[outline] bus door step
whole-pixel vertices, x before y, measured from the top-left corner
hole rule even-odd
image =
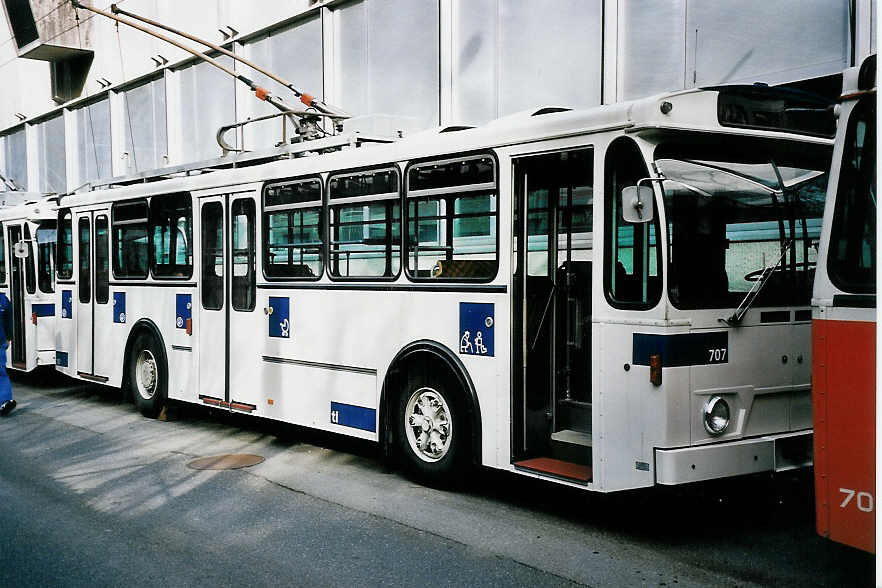
[[[569,429],[564,429],[551,434],[550,452],[550,456],[565,461],[580,464],[591,464],[592,458],[592,438],[591,433],[579,430]]]
[[[556,409],[556,420],[558,429],[571,429],[577,431],[584,432],[590,435],[591,429],[592,406],[590,402],[584,402],[573,400],[559,400]]]
[[[592,471],[590,466],[565,461],[547,457],[540,457],[514,462],[514,466],[518,469],[534,472],[547,476],[568,481],[573,481],[585,484],[591,481],[592,475]]]

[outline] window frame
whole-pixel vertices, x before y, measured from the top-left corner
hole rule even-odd
[[[325,272],[331,281],[350,282],[356,281],[363,282],[390,282],[395,281],[402,275],[402,255],[403,237],[401,233],[403,229],[401,208],[403,204],[403,192],[402,173],[398,163],[393,162],[388,164],[342,170],[329,173],[324,190],[324,235],[323,240],[326,245],[325,250]],[[367,205],[379,202],[397,202],[399,206],[398,267],[397,273],[390,276],[353,276],[335,275],[331,270],[332,243],[331,236],[331,208],[360,203]],[[337,178],[364,175],[384,171],[393,171],[397,176],[398,183],[397,196],[391,197],[392,192],[359,196],[340,197],[335,199],[331,197],[331,186],[332,180]],[[396,241],[390,238],[388,242],[390,247],[394,247]]]
[[[643,166],[643,178],[652,177],[649,163],[638,142],[629,136],[621,135],[611,140],[604,148],[602,164],[603,175],[602,230],[603,239],[602,250],[603,289],[604,297],[611,308],[621,310],[634,310],[647,311],[656,308],[666,296],[667,283],[665,274],[666,234],[661,231],[659,197],[657,189],[658,182],[651,182],[653,190],[653,219],[645,223],[628,223],[639,227],[647,225],[647,241],[649,236],[649,227],[655,227],[656,266],[658,274],[658,293],[648,291],[649,267],[647,267],[647,302],[622,301],[613,296],[612,287],[612,273],[614,268],[611,262],[613,254],[613,239],[611,225],[612,204],[618,197],[611,188],[609,157],[610,150],[629,141]],[[652,266],[648,256],[647,265]]]
[[[257,249],[258,249],[256,240],[257,206],[254,198],[249,195],[231,199],[229,206],[229,218],[226,229],[229,233],[228,238],[228,244],[229,248],[227,270],[229,274],[229,305],[231,310],[237,312],[253,312],[256,306]],[[250,298],[250,304],[241,306],[237,305],[237,276],[235,276],[236,252],[234,245],[235,234],[234,227],[234,219],[239,216],[245,216],[248,221],[245,238],[247,247],[246,254],[248,258],[248,275],[239,278],[243,285],[243,290],[246,294],[246,299]],[[235,207],[241,204],[244,208],[243,213],[237,213]],[[251,219],[247,218],[250,212]]]
[[[56,265],[56,280],[61,280],[68,281],[73,279],[74,260],[73,255],[74,231],[72,212],[71,208],[64,208],[58,210],[56,249],[55,255]],[[71,256],[69,260],[65,260],[60,254],[64,249],[64,243],[63,239],[64,231],[64,216],[70,215],[70,250]],[[64,273],[63,266],[63,262],[70,262],[70,273]]]
[[[148,228],[147,232],[148,242],[148,273],[153,280],[167,281],[186,281],[192,279],[195,256],[195,249],[193,245],[193,198],[191,193],[187,191],[181,191],[154,195],[150,197],[148,205]],[[189,249],[190,257],[189,272],[179,275],[156,273],[157,265],[166,265],[156,263],[155,227],[161,226],[155,223],[154,212],[158,207],[153,206],[154,200],[160,200],[171,199],[177,197],[185,197],[189,202]],[[168,263],[169,267],[176,268],[177,264]],[[189,267],[185,265],[180,267]]]
[[[150,274],[150,257],[151,253],[149,227],[150,229],[150,216],[149,203],[146,197],[140,197],[113,203],[111,207],[110,222],[110,232],[111,240],[110,245],[111,265],[112,279],[131,280],[138,280],[145,281]],[[119,243],[116,233],[116,228],[120,223],[116,218],[116,212],[119,206],[131,205],[139,202],[143,202],[146,208],[145,223],[145,231],[147,238],[147,263],[144,275],[136,274],[118,274],[116,265],[118,258]],[[130,221],[122,221],[123,224],[135,224],[139,221],[128,220]]]
[[[35,249],[32,245],[35,240],[35,230],[32,234],[29,221],[25,220],[22,224],[22,241],[27,248],[28,256],[24,259],[25,287],[26,293],[30,295],[36,294],[37,290],[37,281],[36,277],[37,271],[35,256]]]
[[[308,282],[320,280],[327,273],[328,263],[329,228],[330,210],[325,204],[326,187],[330,182],[325,183],[320,175],[311,175],[283,179],[265,183],[260,192],[260,208],[259,212],[261,224],[260,239],[260,254],[261,274],[263,279],[274,282],[285,282],[289,281]],[[278,264],[268,264],[270,246],[269,241],[269,227],[268,216],[273,213],[296,210],[312,209],[316,207],[319,211],[319,236],[321,240],[319,259],[321,263],[321,270],[316,276],[272,276],[267,273],[267,267]],[[273,187],[300,183],[307,183],[317,181],[319,185],[318,199],[306,202],[266,206],[266,195],[268,190]]]
[[[92,277],[91,273],[92,267],[92,222],[91,215],[87,214],[78,216],[77,229],[77,279],[78,301],[82,304],[89,304],[93,301],[92,290]],[[83,250],[82,229],[84,225],[86,228],[86,245],[88,249],[87,255],[83,258]],[[86,262],[85,268],[83,264],[84,258]]]
[[[93,222],[93,241],[92,246],[94,250],[93,260],[95,273],[94,282],[94,303],[103,305],[108,303],[110,297],[109,293],[111,266],[112,265],[110,241],[111,233],[109,213],[105,211],[101,211],[95,214]],[[103,221],[104,225],[105,234],[104,238],[105,242],[106,268],[106,273],[98,271],[100,267],[99,254],[99,242],[100,238],[99,229],[99,223]]]
[[[49,289],[44,289],[42,286],[41,276],[47,275],[42,271],[44,266],[41,262],[41,248],[37,234],[42,230],[51,230],[43,224],[47,221],[43,221],[34,232],[36,245],[36,252],[37,286],[40,292],[47,294],[54,294],[56,290],[55,286],[55,282],[57,274],[57,260],[54,255],[57,255],[57,225],[52,230],[56,230],[56,240],[52,245],[47,248],[49,252],[52,256],[49,261],[48,268],[48,277]],[[0,260],[0,266],[2,266],[2,260]]]
[[[495,150],[466,152],[459,154],[444,154],[409,161],[404,171],[405,183],[403,187],[403,199],[401,220],[402,256],[402,266],[408,280],[417,283],[474,283],[479,284],[490,283],[498,278],[502,253],[500,247],[500,207],[501,201],[499,160]],[[409,199],[435,195],[479,193],[484,191],[491,191],[496,195],[495,231],[496,270],[492,276],[484,278],[432,277],[420,277],[412,274],[409,270],[408,262],[409,252]],[[480,159],[488,156],[493,163],[493,184],[466,184],[444,188],[434,188],[415,191],[419,193],[411,197],[410,184],[410,173],[413,168],[431,164],[443,164],[472,159]],[[462,191],[463,186],[470,188]]]

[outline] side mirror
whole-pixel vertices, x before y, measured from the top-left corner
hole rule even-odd
[[[24,241],[20,241],[15,243],[13,247],[14,256],[19,259],[23,259],[27,258],[29,253],[27,243]]]
[[[653,203],[654,193],[651,187],[646,185],[638,185],[636,186],[628,186],[622,189],[622,210],[624,221],[631,223],[645,223],[651,221],[653,217]]]

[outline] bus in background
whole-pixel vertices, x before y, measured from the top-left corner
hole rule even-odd
[[[820,243],[812,306],[813,328],[813,400],[815,439],[816,524],[818,533],[833,540],[871,552],[875,552],[875,484],[876,462],[875,446],[876,344],[876,210],[876,56],[869,56],[862,65],[845,71],[834,153]]]
[[[380,442],[411,472],[443,484],[476,464],[601,492],[811,466],[810,293],[835,125],[828,104],[802,94],[763,87],[739,86],[686,91],[583,111],[541,107],[474,128],[452,126],[381,145],[342,135],[287,145],[284,160],[257,161],[258,154],[243,154],[250,165],[230,169],[230,157],[202,164],[202,174],[179,168],[114,181],[105,188],[63,196],[59,204],[57,369],[75,378],[127,387],[141,412],[154,417],[171,398]]]
[[[8,296],[11,303],[12,320],[11,347],[8,351],[7,365],[10,369],[29,372],[40,366],[55,366],[55,250],[57,211],[54,201],[41,194],[10,192],[5,194],[8,203],[0,209],[0,291]]]

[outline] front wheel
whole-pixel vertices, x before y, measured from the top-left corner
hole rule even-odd
[[[129,360],[129,384],[134,401],[140,412],[145,416],[155,418],[160,412],[164,405],[167,391],[167,367],[165,361],[165,356],[153,337],[147,334],[141,334],[134,342]]]
[[[408,471],[420,478],[429,482],[442,485],[453,485],[460,481],[468,466],[468,448],[471,441],[464,403],[460,395],[454,393],[455,388],[442,379],[421,374],[417,377],[411,377],[400,395],[396,417],[399,452]]]

